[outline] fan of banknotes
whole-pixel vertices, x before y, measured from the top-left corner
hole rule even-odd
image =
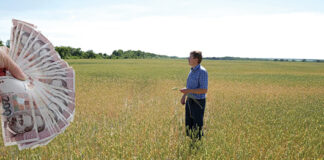
[[[5,146],[14,145],[18,145],[19,149],[33,148],[47,144],[66,129],[73,120],[75,109],[75,72],[65,61],[61,59],[51,43],[41,32],[37,30],[35,25],[18,20],[13,20],[13,26],[11,31],[9,55],[18,65],[28,77],[26,81],[21,81],[14,78],[10,73],[6,71],[4,76],[0,76],[0,85],[1,107],[2,133]]]

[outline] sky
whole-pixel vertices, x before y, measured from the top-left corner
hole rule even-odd
[[[85,50],[92,50],[97,53],[106,53],[110,55],[113,50],[140,50],[157,54],[182,57],[187,57],[192,50],[201,50],[204,57],[222,57],[227,56],[257,58],[275,58],[324,59],[324,1],[320,0],[200,0],[92,0],[12,0],[8,1],[0,0],[0,40],[5,41],[10,39],[11,22],[13,18],[29,22],[36,25],[41,32],[56,46],[69,46]]]

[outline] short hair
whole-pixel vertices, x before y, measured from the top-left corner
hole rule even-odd
[[[192,55],[194,59],[198,59],[198,63],[200,64],[202,60],[202,52],[200,51],[194,50],[196,51],[192,51],[191,50],[190,55]]]

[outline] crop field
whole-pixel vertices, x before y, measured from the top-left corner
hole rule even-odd
[[[46,146],[21,151],[15,146],[5,147],[0,137],[0,159],[304,159],[324,159],[324,63],[302,62],[239,61],[215,61],[203,60],[202,65],[208,70],[209,78],[209,84],[204,122],[204,129],[205,135],[202,140],[194,143],[185,134],[184,117],[184,106],[180,104],[181,93],[171,88],[181,88],[185,86],[188,73],[190,69],[187,60],[68,60],[69,64],[76,70],[76,111],[74,120],[64,133],[58,136]]]

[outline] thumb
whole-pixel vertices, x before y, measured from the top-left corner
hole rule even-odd
[[[26,80],[27,78],[27,77],[22,71],[16,63],[15,63],[10,59],[8,62],[8,67],[7,67],[10,73],[16,78],[22,80]]]
[[[20,80],[26,80],[27,77],[22,71],[19,67],[8,55],[4,54],[3,53],[1,57],[2,59],[3,67],[9,70],[10,73],[16,78]]]

